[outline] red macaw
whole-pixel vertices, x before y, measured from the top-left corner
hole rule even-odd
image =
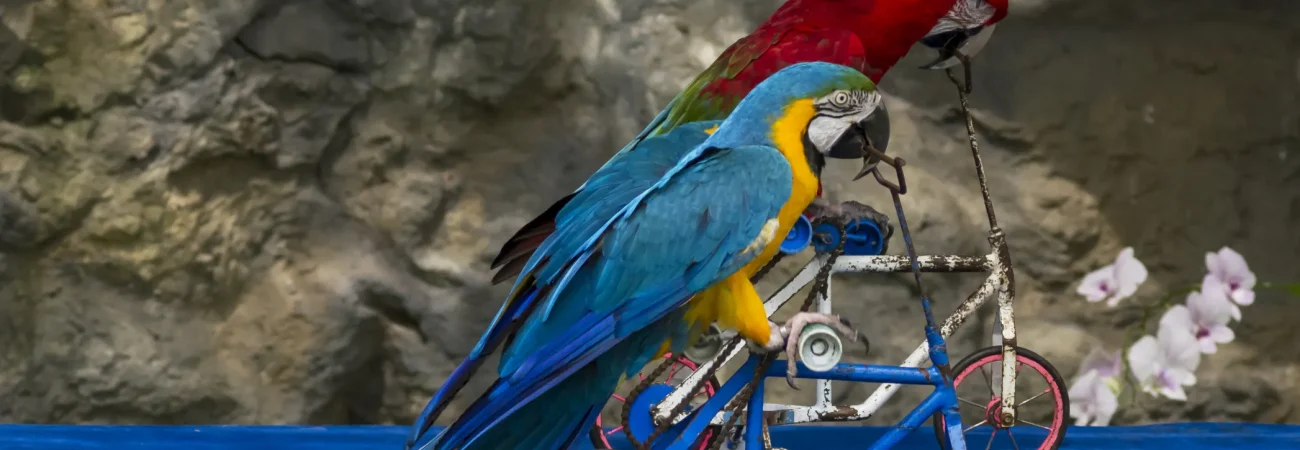
[[[918,41],[939,51],[939,59],[923,68],[936,69],[957,65],[957,53],[971,57],[982,48],[996,23],[1007,15],[1007,0],[789,0],[750,34],[734,43],[680,93],[637,138],[612,158],[610,162],[633,150],[642,139],[663,134],[682,124],[724,119],[748,92],[776,71],[795,63],[821,61],[854,67],[876,83]],[[554,231],[556,216],[577,191],[556,202],[540,215],[525,225],[506,242],[492,263],[492,269],[500,269],[492,280],[496,284],[515,277],[539,245]],[[888,126],[875,135],[867,134],[877,148],[886,149]]]

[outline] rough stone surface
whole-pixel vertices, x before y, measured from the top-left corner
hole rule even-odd
[[[446,0],[110,0],[106,1],[6,0],[0,4],[0,393],[0,421],[43,423],[409,423],[486,326],[506,288],[488,285],[487,261],[510,232],[581,182],[718,53],[768,15],[778,1]],[[1117,346],[1142,311],[1131,303],[1112,310],[1073,295],[1076,280],[1131,244],[1152,271],[1145,302],[1200,278],[1204,253],[1228,244],[1244,253],[1262,280],[1300,279],[1300,3],[1278,1],[1021,1],[977,62],[974,102],[996,206],[1016,258],[1020,344],[1046,356],[1070,379],[1093,345]],[[920,252],[983,254],[985,221],[952,88],[941,74],[912,69],[927,55],[913,54],[885,79],[895,131],[890,151],[908,158],[912,191],[904,200]],[[1143,396],[1116,421],[1233,420],[1300,423],[1300,356],[1292,327],[1300,311],[1281,294],[1266,292],[1236,326],[1238,339],[1204,360],[1186,404]],[[896,364],[919,342],[922,320],[908,276],[854,276],[836,285],[837,308],[870,335],[876,350],[864,360]],[[939,315],[947,315],[980,276],[926,276]],[[826,185],[833,201],[859,197],[892,212],[880,189],[847,182],[851,167],[835,167]],[[992,324],[988,307],[952,340],[958,357],[986,344]],[[904,390],[880,415],[895,420],[924,393]],[[859,401],[875,386],[839,385],[839,402]],[[761,286],[769,292],[798,265],[789,260]],[[777,401],[807,401],[805,396],[773,383]]]

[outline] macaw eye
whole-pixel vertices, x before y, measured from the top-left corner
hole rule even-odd
[[[832,103],[836,105],[843,106],[848,103],[849,97],[846,92],[836,92],[832,98]]]

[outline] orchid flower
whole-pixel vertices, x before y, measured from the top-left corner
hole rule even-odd
[[[1114,378],[1120,376],[1122,368],[1123,356],[1121,351],[1110,352],[1100,348],[1095,348],[1084,358],[1080,368],[1080,372],[1096,371],[1102,379]]]
[[[1206,264],[1209,274],[1222,283],[1230,299],[1238,305],[1247,306],[1253,304],[1255,295],[1253,289],[1257,281],[1255,275],[1250,270],[1243,256],[1239,253],[1225,246],[1216,253],[1206,253]]]
[[[1201,353],[1211,354],[1217,352],[1217,344],[1231,342],[1236,335],[1227,325],[1234,315],[1239,313],[1239,308],[1229,300],[1225,292],[1211,286],[1211,288],[1189,294],[1186,305],[1176,305],[1167,311],[1160,321],[1161,327],[1167,326],[1189,331],[1194,335]]]
[[[1153,395],[1162,395],[1170,399],[1186,401],[1184,386],[1191,386],[1197,381],[1194,373],[1200,361],[1200,347],[1194,334],[1171,320],[1166,323],[1162,320],[1158,333],[1158,338],[1147,335],[1138,340],[1129,350],[1128,360],[1132,373],[1144,391]]]
[[[1200,292],[1205,295],[1213,295],[1217,296],[1225,301],[1230,317],[1235,320],[1240,320],[1242,315],[1240,306],[1229,299],[1230,291],[1228,286],[1216,276],[1212,274],[1207,274],[1202,281]]]
[[[1080,369],[1081,373],[1070,388],[1068,393],[1070,400],[1070,416],[1076,419],[1076,426],[1107,426],[1118,407],[1118,394],[1121,388],[1119,377],[1122,365],[1122,352],[1110,352],[1100,349],[1095,349],[1082,361]]]
[[[1070,401],[1069,416],[1076,419],[1075,426],[1107,426],[1118,407],[1118,398],[1116,394],[1097,370],[1090,370],[1083,373],[1070,388],[1068,394]]]
[[[1076,291],[1077,293],[1085,296],[1089,302],[1094,302],[1106,300],[1109,307],[1114,307],[1123,299],[1133,295],[1136,291],[1139,285],[1145,281],[1148,275],[1146,267],[1134,257],[1134,251],[1132,247],[1125,247],[1119,254],[1114,263],[1093,271],[1084,277]]]

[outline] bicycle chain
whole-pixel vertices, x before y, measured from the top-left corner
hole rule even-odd
[[[655,431],[642,443],[633,436],[629,422],[631,406],[637,396],[650,386],[657,378],[673,364],[673,360],[667,360],[662,363],[647,377],[637,384],[629,394],[622,408],[622,425],[625,435],[637,450],[649,450],[651,444],[671,426],[671,420],[682,413],[689,402],[683,401],[673,408],[668,416],[670,420],[664,424],[657,425]],[[709,441],[706,450],[719,450],[727,435],[736,424],[741,406],[748,403],[755,386],[762,381],[763,375],[776,357],[778,352],[773,352],[763,357],[757,366],[753,377],[723,409],[732,413],[728,420]],[[801,308],[800,312],[807,312],[819,294],[825,297],[834,263],[843,252],[844,244],[847,240],[847,226],[849,221],[845,220],[838,225],[841,238],[815,277],[815,283]],[[728,354],[741,342],[741,338],[737,336],[730,341],[714,359],[708,372],[692,385],[685,398],[689,399],[698,394],[706,379],[714,377]],[[757,283],[787,255],[778,253],[750,278],[751,283]],[[822,217],[811,222],[814,227],[828,221]]]

